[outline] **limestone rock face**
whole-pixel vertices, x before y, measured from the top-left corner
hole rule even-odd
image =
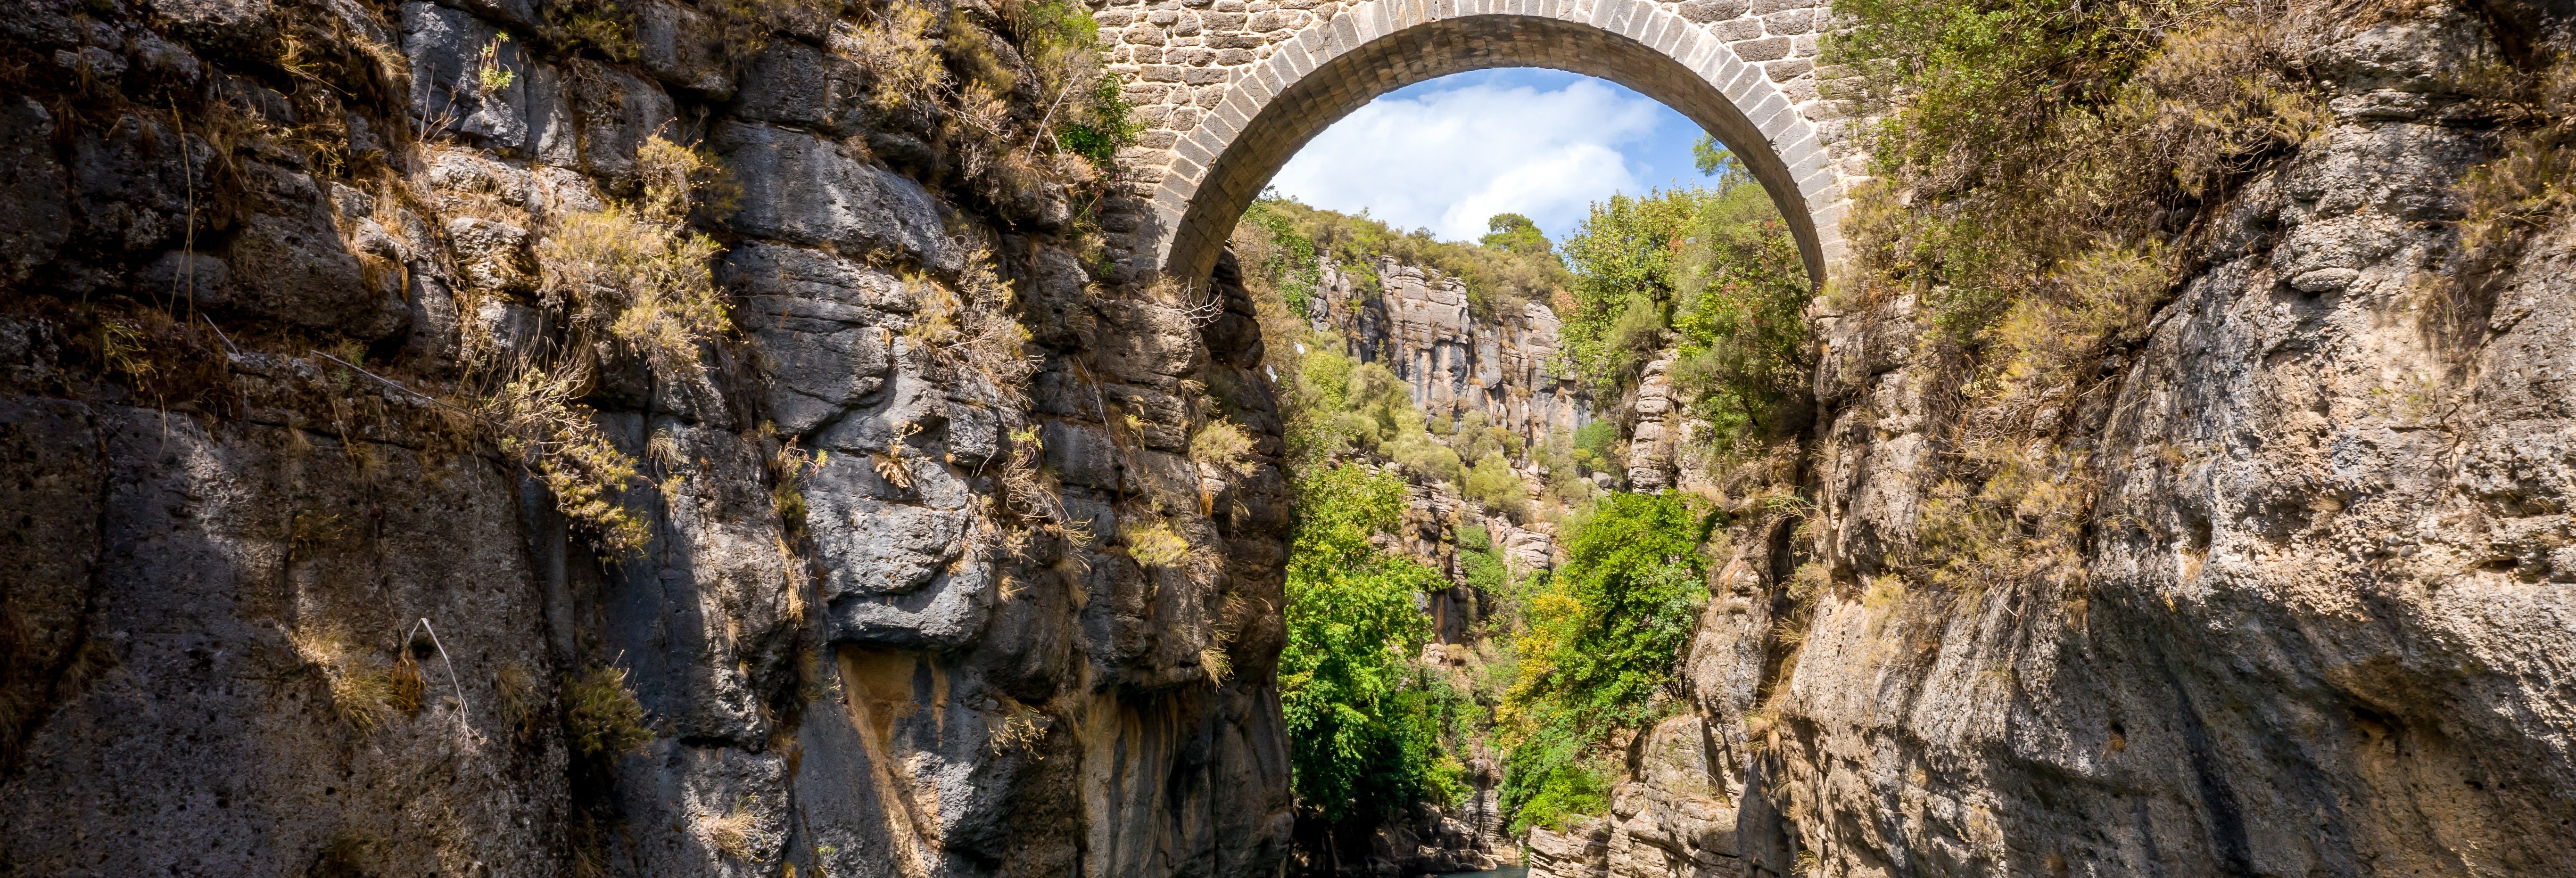
[[[1686,424],[1673,393],[1669,373],[1674,361],[1668,353],[1644,365],[1630,408],[1634,421],[1629,433],[1627,481],[1634,490],[1650,492],[1673,486],[1675,482],[1674,461]]]
[[[1891,575],[1937,512],[1925,474],[1956,441],[1933,353],[1919,348],[1926,318],[1910,296],[1821,317],[1811,521],[1770,518],[1742,530],[1683,665],[1698,715],[1657,728],[1601,826],[1531,835],[1534,874],[1639,876],[1820,874],[2569,875],[2576,856],[2564,827],[2576,817],[2576,705],[2560,657],[2576,649],[2576,553],[2566,549],[2570,388],[2562,376],[2576,336],[2570,217],[2559,216],[2494,275],[2469,277],[2457,257],[2462,174],[2496,155],[2489,130],[2467,121],[2484,86],[2455,74],[2502,52],[2486,18],[2432,8],[2388,19],[2322,25],[2301,51],[2330,88],[2331,126],[2203,212],[2192,267],[2136,346],[2110,354],[2098,393],[2025,413],[2067,462],[2056,482],[2094,493],[2086,531],[2051,577],[1928,595]],[[1807,562],[1833,581],[1795,615],[1787,581]],[[1701,743],[1663,753],[1683,722],[1702,724]]]
[[[889,168],[859,138],[879,131],[860,68],[830,46],[834,22],[802,10],[763,35],[726,31],[742,4],[630,3],[633,44],[567,45],[561,9],[517,0],[88,4],[36,0],[0,10],[0,50],[27,63],[0,104],[0,544],[16,572],[0,601],[0,858],[3,874],[871,876],[1275,876],[1292,825],[1275,670],[1282,589],[1287,488],[1257,322],[1230,265],[1220,267],[1218,312],[1097,284],[1066,224],[1013,222],[953,178]],[[640,195],[639,147],[654,135],[705,147],[731,186],[689,228],[724,242],[708,266],[730,323],[699,349],[701,369],[661,371],[613,343],[567,352],[573,321],[544,263],[565,222]],[[634,460],[637,478],[605,492],[650,538],[625,552],[563,515],[543,475],[482,427],[480,406],[520,363],[578,360],[578,424]],[[1007,283],[1027,345],[962,346],[960,290]],[[1194,431],[1223,416],[1250,438],[1251,457],[1205,464],[1190,455]],[[1196,547],[1183,562],[1143,564],[1127,550],[1138,525],[1166,528]],[[291,37],[331,89],[297,88],[278,52]],[[1016,212],[1069,218],[1060,190],[1010,195]],[[643,735],[630,747],[601,731],[630,694]],[[1020,465],[1051,467],[1029,495],[1004,484]],[[1069,522],[1072,533],[1013,532],[1029,520]]]
[[[1526,442],[1540,442],[1551,434],[1565,438],[1595,417],[1572,375],[1556,374],[1558,317],[1545,304],[1524,303],[1521,313],[1483,316],[1472,312],[1463,281],[1381,256],[1376,265],[1376,281],[1323,264],[1312,317],[1317,330],[1333,331],[1349,341],[1351,355],[1362,362],[1381,362],[1412,388],[1414,401],[1426,414],[1455,416],[1481,411],[1490,424],[1518,431]]]

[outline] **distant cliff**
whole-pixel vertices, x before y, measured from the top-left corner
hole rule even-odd
[[[1378,257],[1375,278],[1326,264],[1310,313],[1315,329],[1339,334],[1349,342],[1351,354],[1363,362],[1382,362],[1414,389],[1414,402],[1430,415],[1484,412],[1490,424],[1513,429],[1534,446],[1553,435],[1564,439],[1594,418],[1589,399],[1557,365],[1559,320],[1546,305],[1530,301],[1515,312],[1482,319],[1472,315],[1464,282],[1437,272]]]

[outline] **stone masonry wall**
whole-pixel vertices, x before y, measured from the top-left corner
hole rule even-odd
[[[1845,183],[1867,174],[1843,105],[1822,95],[1815,61],[1828,4],[1811,0],[1361,0],[1113,0],[1099,11],[1104,37],[1118,42],[1110,60],[1131,82],[1126,92],[1148,127],[1121,162],[1136,169],[1132,201],[1112,206],[1103,223],[1131,250],[1128,270],[1165,269],[1188,279],[1204,274],[1242,210],[1295,151],[1332,122],[1382,93],[1437,76],[1491,67],[1542,66],[1613,79],[1658,99],[1699,123],[1735,150],[1782,207],[1818,275],[1838,256]]]

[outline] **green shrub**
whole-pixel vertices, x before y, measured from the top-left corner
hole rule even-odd
[[[1578,735],[1558,733],[1511,750],[1505,758],[1506,792],[1518,790],[1521,794],[1508,827],[1516,835],[1539,826],[1561,831],[1569,828],[1577,818],[1607,814],[1610,806],[1610,789],[1620,769],[1606,754],[1591,752],[1590,742]]]
[[[1488,530],[1482,526],[1470,525],[1458,529],[1454,541],[1459,564],[1467,585],[1493,596],[1501,596],[1511,584],[1510,573],[1498,547],[1494,545]]]
[[[1466,496],[1490,512],[1506,515],[1517,522],[1527,520],[1530,513],[1523,481],[1499,450],[1488,453],[1477,462],[1473,469],[1465,474],[1463,489]]]
[[[627,669],[610,666],[594,666],[568,678],[563,687],[566,727],[570,741],[576,751],[591,757],[613,757],[634,751],[654,736],[645,722],[644,710],[627,682]]]
[[[1586,464],[1595,469],[1614,469],[1620,442],[1619,432],[1615,423],[1608,420],[1595,420],[1576,429],[1574,441],[1576,449],[1589,455],[1593,459]]]
[[[1621,493],[1607,495],[1566,522],[1566,562],[1533,591],[1524,610],[1526,626],[1515,640],[1521,659],[1500,711],[1508,753],[1502,797],[1518,828],[1577,812],[1597,801],[1595,761],[1612,737],[1648,727],[1670,708],[1677,663],[1707,599],[1707,560],[1702,550],[1716,517],[1698,497],[1670,491],[1656,495]]]
[[[1801,255],[1784,222],[1759,186],[1723,184],[1692,220],[1677,282],[1673,327],[1681,340],[1670,379],[1692,415],[1710,423],[1709,440],[1719,452],[1729,452],[1746,439],[1763,438],[1787,425],[1783,410],[1802,400],[1813,359],[1804,311],[1811,293]]]
[[[1104,72],[1067,119],[1057,125],[1056,136],[1065,149],[1086,159],[1104,171],[1114,168],[1116,151],[1129,144],[1146,126],[1132,117],[1133,107],[1123,98],[1123,83],[1113,74]]]
[[[1416,595],[1448,585],[1419,560],[1380,551],[1369,539],[1392,533],[1401,523],[1406,500],[1404,482],[1351,463],[1308,472],[1296,480],[1291,552],[1287,567],[1286,642],[1279,661],[1281,703],[1291,745],[1291,785],[1302,805],[1330,821],[1377,816],[1417,802],[1451,803],[1462,789],[1459,764],[1440,737],[1459,707],[1457,695],[1414,663],[1429,635],[1428,621],[1415,606]]]

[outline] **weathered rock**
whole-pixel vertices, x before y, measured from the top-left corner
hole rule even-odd
[[[18,282],[36,267],[51,261],[71,232],[61,220],[68,212],[64,203],[64,170],[53,156],[50,141],[55,130],[51,113],[30,97],[21,96],[0,104],[0,266],[9,282]]]
[[[506,223],[470,217],[461,217],[448,222],[445,233],[459,261],[460,280],[470,289],[509,294],[534,293],[537,283],[535,266],[529,252],[529,235],[526,229]]]
[[[744,302],[739,319],[755,335],[772,377],[767,398],[769,415],[789,435],[805,434],[883,390],[892,378],[894,337],[887,324],[901,325],[893,315],[913,309],[903,281],[886,272],[817,251],[752,242],[736,249],[727,259],[726,282]]]
[[[2480,128],[2450,115],[2483,86],[2456,72],[2500,51],[2486,20],[2432,7],[2415,14],[2320,25],[2305,48],[2335,122],[2202,214],[2191,267],[2135,348],[2105,358],[2100,386],[2035,418],[2047,440],[2024,448],[2055,489],[2087,495],[2088,536],[2056,555],[2011,555],[2045,571],[1938,589],[1898,568],[1937,518],[1929,483],[1963,431],[1910,297],[1822,320],[1819,401],[1812,553],[1782,518],[1741,533],[1684,666],[1700,716],[1660,726],[1617,795],[1598,851],[1554,833],[1532,833],[1534,872],[1556,875],[2015,873],[2042,874],[2568,874],[2565,834],[2576,777],[2563,747],[2576,716],[2554,656],[2576,649],[2567,616],[2566,453],[2571,297],[2564,217],[2487,283],[2493,311],[2440,313],[2417,304],[2426,289],[2457,290],[2458,179],[2491,154]],[[1812,560],[1835,580],[1795,617],[1783,581]],[[1704,743],[1657,757],[1683,721],[1705,724]],[[1991,550],[2033,554],[2047,547],[2015,540]],[[1795,645],[1775,632],[1803,625]]]
[[[45,573],[43,590],[11,589],[12,616],[62,623],[11,656],[10,674],[38,673],[51,683],[31,723],[12,726],[5,797],[53,807],[0,809],[0,848],[8,862],[39,871],[302,873],[333,847],[362,862],[481,862],[512,871],[555,871],[565,797],[564,746],[551,723],[507,741],[496,674],[549,668],[533,574],[518,547],[515,485],[479,458],[424,456],[400,445],[364,441],[364,457],[333,438],[235,422],[213,429],[150,410],[11,397],[0,404],[12,431],[39,428],[55,452],[8,455],[13,504],[9,515],[47,523],[42,556],[13,558]],[[389,706],[332,680],[389,669],[413,659],[427,688],[415,712]],[[115,822],[129,843],[102,847],[85,839],[100,819]],[[394,490],[434,479],[441,491]],[[436,649],[423,636],[423,618],[437,631]]]
[[[1429,414],[1454,417],[1470,412],[1483,412],[1488,423],[1514,430],[1532,444],[1551,436],[1566,437],[1596,417],[1571,375],[1556,375],[1558,318],[1545,304],[1524,302],[1521,313],[1480,317],[1471,312],[1463,281],[1383,258],[1377,266],[1379,289],[1360,289],[1358,279],[1326,264],[1317,290],[1314,323],[1319,330],[1333,330],[1349,340],[1351,356],[1371,363],[1384,354],[1388,368],[1413,388],[1415,402]]]
[[[722,100],[734,94],[735,82],[721,33],[710,18],[690,7],[666,0],[638,4],[635,14],[638,61],[662,83],[715,100]]]
[[[717,128],[710,141],[742,183],[741,207],[727,220],[732,229],[746,235],[808,245],[829,244],[851,255],[883,250],[942,272],[955,272],[965,256],[948,238],[935,205],[919,183],[849,155],[841,145],[814,135],[764,124],[727,123]]]
[[[733,111],[741,118],[804,128],[840,138],[858,133],[865,120],[865,73],[853,62],[797,41],[777,41],[768,46],[746,72]]]

